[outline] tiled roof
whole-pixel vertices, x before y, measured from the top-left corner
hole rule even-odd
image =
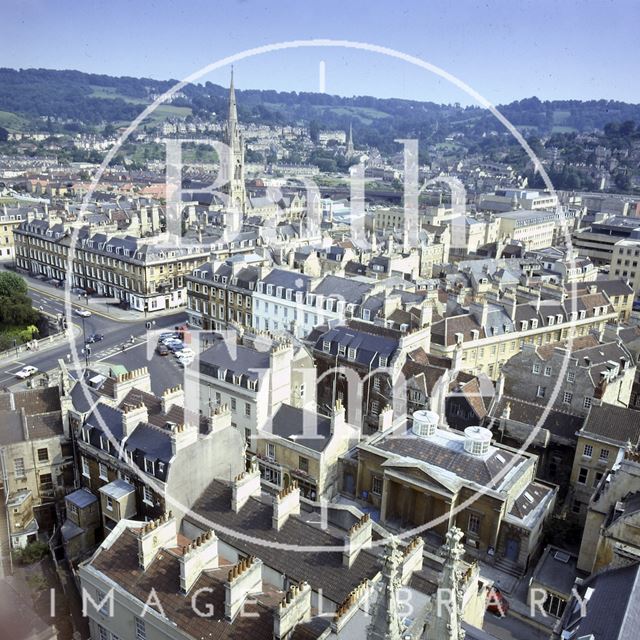
[[[244,553],[258,557],[268,566],[298,582],[306,579],[314,590],[321,589],[324,596],[336,603],[341,603],[354,587],[366,578],[372,579],[380,569],[379,559],[370,551],[361,551],[352,566],[348,568],[343,565],[342,552],[298,551],[286,551],[268,544],[272,542],[291,545],[320,547],[329,546],[343,546],[344,540],[305,521],[304,516],[290,516],[279,532],[272,527],[272,508],[270,500],[266,502],[252,497],[237,514],[231,511],[231,487],[227,484],[216,480],[210,484],[197,501],[192,510],[197,516],[186,515],[186,519],[201,527],[200,517],[212,523],[219,538]],[[260,544],[217,529],[217,525],[268,543]]]
[[[232,624],[225,619],[225,583],[228,572],[228,565],[203,572],[186,596],[180,592],[180,578],[179,551],[161,550],[145,571],[139,567],[137,535],[132,531],[126,528],[109,549],[101,549],[91,562],[92,567],[107,576],[140,601],[145,602],[153,588],[165,613],[176,626],[190,636],[199,640],[235,640],[247,638],[254,640],[273,640],[273,617],[272,608],[263,602],[269,598],[262,595],[253,596],[245,602],[245,615],[238,615]],[[191,599],[195,592],[199,592],[197,603],[200,610],[213,612],[212,617],[202,617],[194,614]],[[159,611],[156,605],[150,604],[155,611]]]
[[[581,432],[601,437],[611,441],[618,442],[621,446],[630,441],[634,445],[640,441],[640,412],[621,407],[610,405],[592,406]]]

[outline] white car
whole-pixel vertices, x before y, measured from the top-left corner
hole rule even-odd
[[[28,365],[30,366],[26,366],[15,374],[18,379],[24,379],[28,378],[32,376],[38,372],[38,368]]]
[[[187,357],[192,359],[195,355],[192,349],[188,347],[186,347],[182,349],[175,352],[175,356],[180,359],[186,358]]]
[[[92,315],[90,311],[83,309],[76,309],[75,312],[78,316],[85,317],[89,317]]]

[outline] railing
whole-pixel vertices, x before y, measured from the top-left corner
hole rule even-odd
[[[34,352],[38,352],[42,347],[62,341],[62,339],[67,337],[67,330],[36,340],[32,340],[15,346],[0,353],[0,360],[7,359],[13,356],[17,356],[22,353]]]

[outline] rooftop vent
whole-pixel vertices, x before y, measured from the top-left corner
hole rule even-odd
[[[473,455],[480,456],[484,455],[489,451],[490,443],[491,445],[492,434],[489,429],[477,426],[466,427],[464,432],[465,438],[464,447],[465,451]]]
[[[412,432],[416,435],[422,437],[430,437],[435,434],[438,426],[439,416],[434,412],[427,410],[419,410],[412,413],[413,421]]]

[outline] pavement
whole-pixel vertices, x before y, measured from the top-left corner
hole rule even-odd
[[[95,296],[86,297],[72,293],[70,297],[74,309],[79,308],[88,310],[95,314],[103,316],[117,322],[134,323],[144,320],[155,320],[160,317],[170,316],[182,311],[184,309],[165,309],[148,314],[134,309],[123,309],[114,303],[114,299]],[[43,310],[56,315],[65,313],[66,290],[24,274],[20,274],[26,281],[35,307],[44,306]],[[45,297],[44,301],[37,295],[42,293]]]

